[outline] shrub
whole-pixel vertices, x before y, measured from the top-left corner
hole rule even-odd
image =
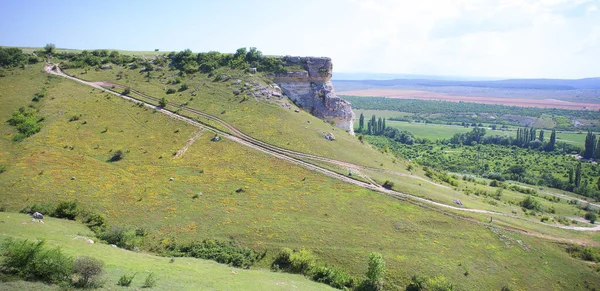
[[[394,183],[388,180],[386,180],[382,186],[387,189],[390,190],[394,187]]]
[[[85,256],[81,256],[76,259],[73,267],[73,271],[75,274],[80,276],[75,283],[75,286],[84,288],[94,286],[98,284],[97,279],[103,272],[103,268],[104,264],[103,262],[95,258]]]
[[[169,88],[166,92],[166,94],[173,94],[177,92],[175,89],[171,88]]]
[[[131,89],[128,87],[126,87],[122,92],[123,95],[129,95],[131,93]]]
[[[167,106],[168,103],[165,97],[164,97],[160,99],[159,102],[159,107],[163,108]]]
[[[585,215],[585,219],[590,221],[590,223],[594,224],[597,219],[597,215],[593,212],[587,212]]]
[[[204,240],[201,242],[193,242],[187,245],[185,245],[179,248],[180,255],[187,255],[192,257],[212,260],[236,267],[245,268],[250,268],[258,259],[258,254],[251,249],[239,246],[229,242],[210,240]]]
[[[46,215],[51,216],[55,211],[56,207],[54,205],[47,203],[43,203],[45,204],[35,204],[32,206],[27,206],[20,210],[20,213],[31,213],[38,212],[44,215]]]
[[[139,236],[134,229],[125,228],[121,227],[112,227],[112,228],[104,232],[100,235],[100,238],[110,244],[113,244],[121,248],[132,250],[136,247],[140,247],[142,240],[142,236]]]
[[[421,276],[413,276],[409,284],[406,288],[406,291],[426,291],[430,290],[441,291],[450,291],[454,290],[454,286],[450,283],[442,276],[432,278]]]
[[[116,150],[108,161],[111,162],[115,162],[120,160],[123,159],[124,155],[124,154],[122,150]]]
[[[57,248],[48,250],[44,248],[45,241],[33,242],[26,240],[20,240],[8,239],[3,243],[2,250],[2,254],[4,257],[2,264],[3,269],[10,273],[14,273],[27,280],[38,280],[50,283],[56,283],[68,280],[73,265],[73,261],[71,257],[65,255]]]
[[[599,262],[600,262],[600,254],[598,250],[594,248],[590,247],[586,247],[575,245],[566,248],[566,252],[570,254],[573,257],[588,261]]]
[[[59,204],[54,211],[50,216],[57,217],[55,218],[60,218],[72,220],[75,220],[76,216],[78,215],[79,211],[76,201],[63,201],[65,202],[60,202]]]
[[[155,286],[157,281],[157,279],[154,273],[150,273],[146,278],[143,285],[142,284],[142,288],[151,288]]]
[[[32,108],[27,107],[22,107],[18,110],[13,112],[12,117],[7,121],[9,125],[16,127],[18,133],[13,137],[13,141],[21,141],[30,136],[40,131],[41,129],[40,123],[43,119],[37,118],[37,110]]]
[[[121,286],[125,286],[126,287],[130,286],[136,274],[129,276],[125,274],[121,276],[117,283],[117,285]]]
[[[326,284],[335,288],[342,289],[347,289],[351,290],[355,285],[355,280],[344,271],[338,268],[334,268],[321,265],[311,268],[310,273],[310,278],[314,281]]]
[[[190,87],[186,84],[182,84],[179,89],[178,91],[181,92],[186,90]]]
[[[106,230],[107,224],[105,216],[103,214],[93,213],[84,213],[83,216],[83,222],[89,228],[98,236],[104,231]]]
[[[7,166],[5,165],[0,165],[0,174],[5,172],[7,168]]]
[[[281,270],[292,273],[298,273],[303,274],[315,281],[327,284],[333,287],[341,289],[352,289],[355,285],[356,280],[340,269],[322,265],[317,265],[316,261],[312,253],[307,250],[293,251],[288,248],[284,248],[279,253],[271,265],[272,269],[276,271]]]
[[[523,208],[531,210],[539,211],[541,210],[541,206],[539,202],[535,199],[528,195],[527,196],[524,200],[523,199],[520,203],[520,204]]]

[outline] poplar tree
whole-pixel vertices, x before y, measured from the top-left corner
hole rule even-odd
[[[581,179],[582,173],[581,174],[582,169],[581,162],[579,162],[576,169],[575,174],[575,187],[579,187],[581,183]]]
[[[358,131],[361,132],[364,130],[364,117],[363,113],[361,113],[359,119],[359,127]]]
[[[539,134],[539,138],[538,139],[542,142],[544,142],[544,130],[542,130],[544,129],[540,130]]]
[[[594,153],[596,145],[596,135],[592,133],[591,129],[586,136],[585,145],[585,150],[583,154],[583,158],[585,159],[589,159],[594,157]]]

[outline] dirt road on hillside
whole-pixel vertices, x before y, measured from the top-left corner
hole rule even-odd
[[[439,208],[464,212],[478,213],[522,219],[516,216],[487,210],[458,207],[445,204],[397,191],[384,188],[373,181],[370,177],[367,179],[370,183],[354,179],[344,175],[308,162],[302,159],[326,162],[351,169],[379,171],[395,175],[415,178],[443,187],[447,187],[422,178],[392,171],[362,166],[350,163],[294,151],[278,147],[253,138],[245,134],[221,119],[198,110],[173,104],[168,105],[202,116],[227,128],[231,133],[226,132],[157,106],[146,102],[141,97],[158,103],[159,99],[131,89],[132,95],[137,93],[141,98],[124,95],[109,89],[111,87],[122,88],[122,86],[106,82],[89,82],[66,74],[56,65],[46,65],[44,69],[47,73],[67,78],[136,103],[141,103],[145,106],[155,109],[159,112],[201,128],[218,134],[227,139],[269,155],[323,174],[350,184],[382,193],[388,196],[423,206],[435,206]],[[593,228],[573,227],[556,225],[560,228],[585,231],[594,230],[600,230],[600,225]],[[527,220],[533,223],[541,222]]]

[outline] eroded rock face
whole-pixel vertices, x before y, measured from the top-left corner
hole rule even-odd
[[[330,79],[332,75],[332,64],[330,58],[318,57],[291,57],[287,56],[283,58],[288,74],[279,74],[275,75],[275,80],[279,85],[285,95],[290,99],[298,106],[310,112],[315,116],[323,119],[329,122],[334,122],[337,127],[347,131],[351,134],[354,134],[353,127],[354,114],[350,103],[340,98],[336,95]]]

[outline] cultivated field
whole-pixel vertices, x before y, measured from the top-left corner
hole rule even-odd
[[[559,108],[577,110],[600,110],[600,104],[586,103],[580,103],[564,101],[553,99],[547,99],[509,98],[487,97],[462,96],[436,92],[424,91],[406,90],[384,89],[368,89],[366,90],[359,90],[339,92],[340,95],[345,96],[378,97],[385,97],[403,99],[438,100],[457,102],[466,102],[490,104],[495,104],[525,107],[552,108]]]

